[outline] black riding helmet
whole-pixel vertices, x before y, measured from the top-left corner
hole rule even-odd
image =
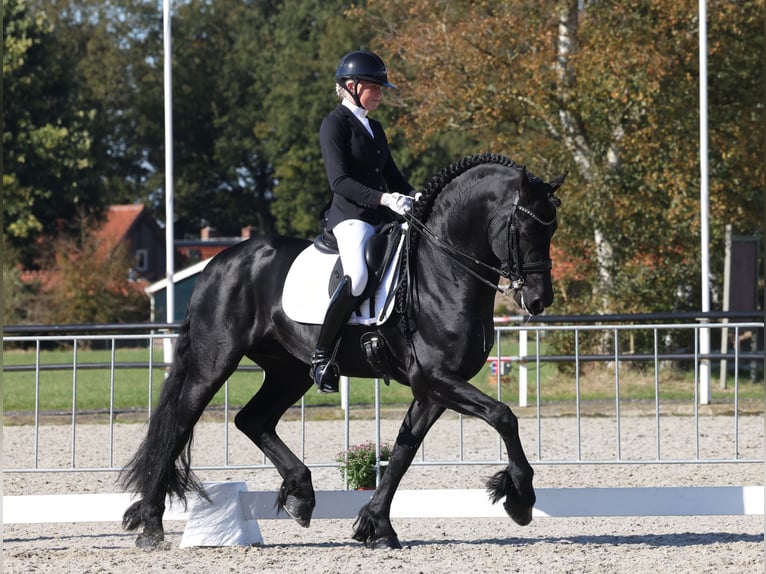
[[[362,108],[358,94],[358,82],[362,80],[383,86],[389,88],[395,88],[397,87],[389,82],[387,76],[387,70],[385,64],[381,58],[373,52],[361,50],[351,52],[345,55],[340,61],[336,70],[336,83],[351,94],[356,104]],[[354,80],[354,89],[352,93],[345,84],[348,79]]]

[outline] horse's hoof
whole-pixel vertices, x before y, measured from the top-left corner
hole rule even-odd
[[[366,547],[370,549],[377,550],[382,550],[401,549],[402,547],[399,541],[397,536],[388,536],[370,540],[366,543]]]
[[[284,511],[302,527],[307,528],[310,526],[311,518],[314,506],[310,501],[298,499],[298,498],[292,495],[288,495],[283,506]]]
[[[155,535],[143,533],[138,535],[135,542],[136,547],[147,550],[155,549],[159,547],[162,543],[164,539],[164,535]]]
[[[509,504],[507,501],[503,504],[507,514],[518,524],[522,526],[525,526],[531,523],[533,518],[533,507],[522,507],[518,505]]]

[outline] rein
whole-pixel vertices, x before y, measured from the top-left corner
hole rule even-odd
[[[522,262],[520,250],[519,233],[515,218],[516,209],[530,216],[537,222],[545,226],[553,225],[556,221],[556,215],[549,221],[545,221],[529,210],[514,203],[506,224],[503,228],[508,230],[508,260],[499,268],[490,265],[465,252],[442,239],[428,227],[409,212],[404,215],[404,219],[410,224],[411,228],[416,230],[449,258],[471,275],[485,285],[506,296],[509,291],[516,291],[525,285],[525,273],[540,273],[552,269],[552,263],[550,259],[527,263]],[[501,287],[487,280],[460,259],[467,260],[477,266],[511,280],[509,287]],[[490,241],[496,237],[497,233],[491,237]]]
[[[437,248],[471,275],[484,284],[504,295],[508,292],[509,288],[502,288],[487,280],[459,259],[460,256],[483,268],[501,275],[507,278],[508,274],[504,273],[501,269],[491,266],[477,259],[471,255],[450,244],[443,240],[424,224],[409,213],[405,213],[404,217],[407,222],[424,237],[432,242]]]

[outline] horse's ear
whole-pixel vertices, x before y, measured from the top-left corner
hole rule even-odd
[[[528,189],[530,184],[529,175],[526,166],[521,166],[521,177],[520,188],[522,191]]]
[[[562,185],[568,174],[567,170],[560,175],[555,178],[548,183],[552,188],[554,192],[558,190]]]

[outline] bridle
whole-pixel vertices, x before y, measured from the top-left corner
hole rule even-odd
[[[542,273],[548,271],[552,268],[552,262],[550,258],[532,262],[523,262],[521,257],[520,234],[515,215],[519,211],[529,216],[538,223],[547,227],[555,224],[557,220],[556,211],[550,220],[544,220],[528,209],[514,202],[506,225],[504,226],[508,234],[508,257],[501,267],[501,275],[511,280],[510,288],[514,290],[521,289],[526,283],[526,273]],[[495,238],[496,234],[490,238],[490,242]]]
[[[484,284],[504,295],[511,291],[516,291],[526,285],[526,273],[542,273],[548,271],[552,268],[552,263],[550,258],[532,262],[524,262],[521,255],[520,242],[520,235],[517,219],[517,211],[524,213],[543,226],[550,226],[556,224],[557,218],[555,211],[552,218],[546,221],[528,209],[518,205],[518,200],[512,204],[509,216],[505,224],[490,237],[490,244],[501,231],[507,230],[508,257],[501,264],[500,269],[481,261],[472,255],[463,251],[440,238],[429,228],[410,213],[405,213],[404,218],[412,228],[416,230],[425,238],[431,241],[433,245],[471,275]],[[487,280],[463,261],[467,261],[479,267],[511,280],[508,287],[502,287]],[[557,207],[559,200],[551,194],[548,199]]]

